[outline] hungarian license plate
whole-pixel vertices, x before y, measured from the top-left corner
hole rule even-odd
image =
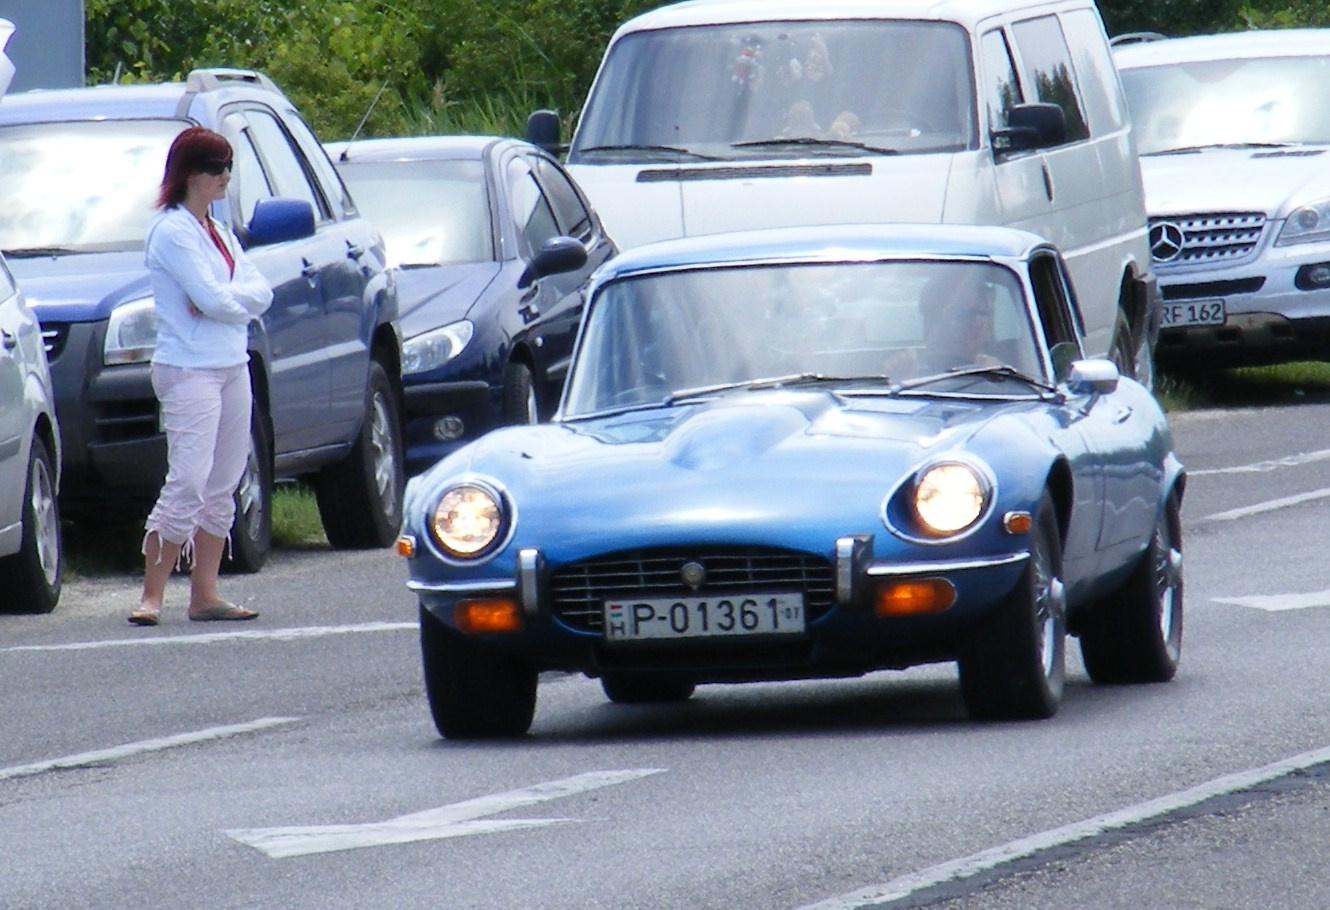
[[[1167,302],[1163,304],[1161,327],[1178,327],[1192,325],[1223,325],[1226,318],[1225,302],[1221,299],[1194,300]]]
[[[803,633],[806,627],[803,598],[800,593],[768,593],[764,594],[707,597],[652,598],[611,600],[604,603],[604,626],[606,640],[613,642],[763,635],[790,635]]]

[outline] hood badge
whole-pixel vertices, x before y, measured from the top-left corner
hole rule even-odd
[[[690,590],[697,591],[705,581],[707,573],[704,566],[698,562],[690,560],[684,563],[680,571],[681,580]]]

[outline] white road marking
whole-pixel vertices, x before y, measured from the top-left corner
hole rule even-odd
[[[1297,594],[1269,595],[1259,595],[1231,598],[1212,598],[1216,602],[1274,612],[1330,607],[1330,590]]]
[[[81,767],[109,762],[141,754],[240,735],[294,722],[299,718],[285,717],[269,717],[242,724],[215,727],[156,739],[145,740],[106,749],[87,752],[36,763],[0,768],[0,781],[43,773],[51,770]]]
[[[1221,468],[1188,470],[1188,477],[1198,477],[1202,476],[1268,472],[1287,467],[1293,467],[1330,459],[1330,449],[1304,453],[1299,453],[1281,458]]]
[[[1213,798],[1242,791],[1330,761],[1330,747],[1299,754],[1275,763],[1217,778],[1206,783],[1100,816],[1043,832],[856,891],[803,907],[798,910],[859,910],[901,900],[926,889],[986,872],[1012,861],[1031,857],[1050,849],[1064,846],[1112,831],[1162,817]]]
[[[473,799],[380,822],[344,825],[226,830],[227,835],[274,858],[280,858],[546,826],[578,821],[574,819],[552,818],[499,820],[486,818],[498,813],[662,773],[664,768],[590,772],[525,788]]]
[[[1307,502],[1326,498],[1330,498],[1330,488],[1323,488],[1296,495],[1267,501],[1206,516],[1200,521],[1231,521],[1285,508]]]
[[[110,648],[183,644],[212,644],[240,639],[289,641],[335,635],[409,630],[416,631],[419,627],[417,621],[407,622],[376,622],[351,625],[300,627],[267,630],[251,628],[222,632],[176,635],[158,635],[150,630],[137,637],[111,640],[40,645],[13,646],[0,648],[0,653],[34,651],[72,651]]]

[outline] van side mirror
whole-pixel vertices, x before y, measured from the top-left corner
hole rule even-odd
[[[315,225],[313,207],[307,200],[277,197],[260,200],[256,203],[250,220],[245,227],[246,246],[260,246],[306,238],[315,235]]]
[[[526,138],[528,142],[541,148],[553,155],[558,155],[560,151],[560,139],[561,125],[558,112],[550,109],[541,109],[530,114],[527,121],[526,132]]]
[[[1000,154],[1062,145],[1067,141],[1068,133],[1065,111],[1058,105],[1049,103],[1030,103],[1013,106],[1008,113],[1008,127],[994,130],[992,136],[992,144],[995,151]]]
[[[559,274],[580,269],[586,265],[588,258],[587,250],[582,243],[575,238],[566,236],[560,236],[549,239],[543,243],[525,270],[518,283],[519,288],[525,288],[539,278],[553,274]]]

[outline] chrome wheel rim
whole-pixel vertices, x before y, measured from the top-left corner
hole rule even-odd
[[[60,569],[60,532],[55,487],[51,473],[45,461],[37,457],[33,462],[32,474],[30,479],[32,512],[35,520],[34,535],[37,556],[47,587],[56,585]]]
[[[371,406],[370,439],[374,480],[378,494],[382,501],[390,501],[396,485],[397,471],[397,464],[390,411],[381,394],[375,394]]]
[[[251,444],[244,471],[237,489],[237,497],[238,509],[242,518],[242,526],[248,539],[258,539],[262,522],[264,506],[262,492],[262,474],[259,462],[259,453],[252,437]]]

